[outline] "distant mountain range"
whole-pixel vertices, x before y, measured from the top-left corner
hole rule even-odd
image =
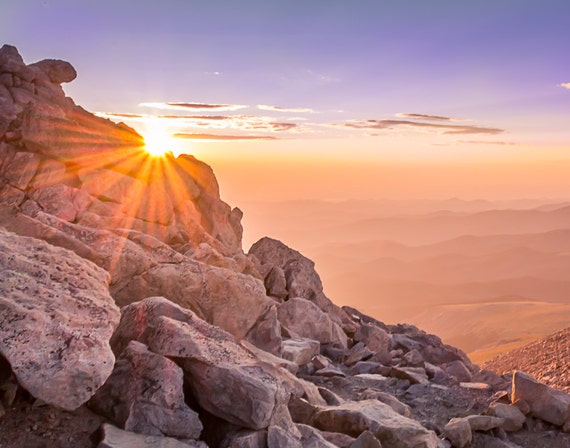
[[[316,262],[327,294],[339,303],[356,306],[386,322],[409,321],[441,336],[446,341],[465,349],[480,361],[566,326],[570,316],[565,305],[570,302],[570,205],[563,200],[471,201],[452,199],[444,201],[352,201],[340,202],[308,201],[269,204],[253,211],[254,226],[270,225],[279,238],[301,248]]]

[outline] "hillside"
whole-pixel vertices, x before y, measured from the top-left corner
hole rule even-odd
[[[129,127],[93,116],[66,97],[60,84],[74,80],[76,71],[68,62],[48,59],[27,65],[14,46],[4,45],[0,50],[0,443],[1,447],[109,448],[150,447],[355,448],[363,447],[430,448],[507,446],[563,448],[570,445],[570,397],[520,372],[504,378],[476,366],[460,349],[443,343],[439,337],[407,324],[388,325],[349,306],[342,307],[328,299],[313,261],[277,239],[262,237],[245,254],[242,248],[241,210],[222,201],[213,169],[190,155],[154,157],[145,151],[143,138]]]
[[[482,367],[500,374],[508,373],[516,369],[527,372],[551,387],[568,392],[570,391],[570,328],[566,328],[524,346],[500,355],[484,363]]]

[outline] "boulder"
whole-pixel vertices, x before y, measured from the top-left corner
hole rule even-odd
[[[365,400],[358,402],[352,402],[319,410],[314,417],[315,427],[327,431],[341,432],[354,437],[358,437],[362,433],[367,430],[371,431],[381,443],[394,448],[436,448],[440,446],[440,442],[434,432],[428,430],[414,420],[404,417],[397,413],[389,406],[376,400]]]
[[[391,372],[391,376],[395,377],[400,379],[407,380],[412,384],[419,384],[424,385],[429,384],[429,380],[427,375],[424,369],[419,367],[392,367]]]
[[[535,417],[558,426],[564,425],[570,418],[570,396],[563,392],[559,391],[539,382],[526,373],[519,371],[514,371],[512,379],[512,389],[511,400],[513,404],[519,400],[527,402],[530,407],[530,414]]]
[[[376,399],[388,405],[395,411],[401,415],[410,418],[412,417],[411,407],[404,403],[399,400],[393,395],[386,392],[379,391],[370,389],[365,389],[359,396],[359,400],[372,399]]]
[[[2,273],[0,284],[0,352],[10,364],[20,384],[34,396],[50,404],[69,410],[74,410],[86,402],[101,387],[112,371],[115,358],[109,346],[109,340],[119,320],[119,311],[108,291],[108,274],[93,264],[69,251],[32,238],[18,236],[0,229],[0,269]]]
[[[276,265],[285,273],[287,294],[291,298],[304,298],[314,303],[334,321],[344,329],[348,327],[353,328],[353,323],[343,311],[325,296],[320,278],[314,268],[314,262],[277,240],[268,237],[264,237],[251,246],[248,254],[255,256],[262,265],[268,265],[267,273]]]
[[[96,412],[109,418],[112,422],[128,431],[151,435],[163,435],[180,438],[198,439],[203,428],[197,414],[184,403],[183,380],[183,370],[172,361],[160,355],[150,352],[144,344],[136,341],[131,341],[116,361],[113,372],[103,387],[99,389],[89,403]]]
[[[351,448],[352,443],[354,443],[356,439],[352,437],[342,433],[336,432],[321,431],[321,433],[326,440],[336,446],[340,448]]]
[[[220,327],[240,339],[244,338],[261,317],[265,315],[275,303],[265,295],[265,288],[260,281],[248,275],[240,274],[230,270],[210,266],[190,260],[186,260],[182,263],[176,264],[159,264],[149,269],[145,277],[148,286],[137,293],[139,300],[151,295],[161,295],[178,304],[193,311],[200,317],[209,323]],[[270,328],[276,328],[276,318],[274,314]],[[280,334],[273,334],[273,338],[280,340]],[[247,340],[252,342],[253,337]]]
[[[319,353],[320,347],[319,342],[311,339],[303,338],[293,338],[282,341],[282,357],[287,360],[293,362],[299,366],[302,366],[310,362],[313,357]]]
[[[323,344],[332,343],[337,343],[342,347],[347,347],[347,337],[339,326],[331,320],[328,314],[325,313],[312,302],[308,300],[300,298],[292,298],[287,301],[279,305],[277,309],[277,315],[279,320],[284,326],[293,331],[302,337],[316,340]]]
[[[355,341],[364,343],[368,349],[374,352],[375,358],[383,364],[389,364],[391,360],[389,346],[390,348],[390,336],[384,329],[372,324],[361,324],[354,335],[354,339]]]
[[[292,448],[303,448],[304,445],[302,444],[300,439],[295,437],[283,429],[279,427],[275,426],[270,426],[267,431],[267,447]]]
[[[330,377],[344,377],[346,376],[344,372],[337,367],[333,365],[330,365],[326,367],[315,371],[313,375],[317,376]]]
[[[358,342],[345,353],[344,361],[344,365],[349,367],[359,362],[369,358],[374,354],[363,342]]]
[[[382,446],[378,439],[374,435],[371,431],[363,431],[358,437],[351,445],[350,448],[382,448]]]
[[[505,421],[503,426],[504,430],[509,432],[513,432],[517,431],[521,429],[526,419],[525,415],[515,406],[508,405],[503,403],[495,402],[489,406],[487,413],[492,416],[503,418]]]
[[[0,176],[2,177],[3,183],[6,183],[20,190],[25,190],[28,186],[39,168],[41,159],[37,154],[26,152],[16,152],[6,157],[0,168]]]
[[[220,448],[267,448],[267,430],[252,431],[250,430],[241,430],[228,434],[220,444]]]
[[[302,424],[298,424],[296,425],[299,430],[301,434],[301,441],[303,448],[337,448],[337,445],[332,444],[324,438],[320,431],[310,426]]]
[[[266,367],[249,351],[242,347],[232,335],[217,327],[211,325],[201,319],[192,311],[184,309],[162,297],[153,297],[123,307],[121,321],[112,339],[112,347],[119,354],[132,339],[146,344],[153,353],[175,358],[184,371],[186,380],[200,406],[212,414],[234,424],[247,428],[257,430],[267,428],[281,409],[285,408],[289,397],[280,380],[268,372]]]
[[[173,438],[157,436],[152,436],[137,434],[119,429],[109,424],[103,424],[101,429],[103,437],[97,448],[187,448],[191,447],[198,448],[208,448],[205,443],[198,441],[179,441]]]
[[[464,418],[469,424],[472,431],[489,431],[496,428],[502,428],[505,422],[504,418],[500,418],[486,415],[470,415]]]
[[[278,266],[274,266],[267,275],[264,280],[265,286],[266,286],[267,294],[273,297],[283,300],[287,298],[288,294],[285,275],[283,269]]]
[[[440,365],[441,368],[449,375],[455,377],[458,381],[463,382],[470,382],[472,378],[471,372],[467,368],[463,362],[459,360],[456,360],[451,362]]]
[[[37,67],[43,71],[48,77],[50,81],[57,84],[72,82],[77,76],[76,70],[74,68],[69,62],[55,59],[46,59],[30,65],[32,67]]]
[[[444,426],[444,436],[451,442],[454,447],[458,448],[462,448],[466,447],[470,445],[472,441],[472,433],[471,426],[468,421],[462,418],[453,418]]]

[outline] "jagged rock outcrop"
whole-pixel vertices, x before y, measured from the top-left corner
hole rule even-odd
[[[95,116],[75,105],[64,93],[59,83],[73,80],[76,74],[69,63],[51,60],[26,65],[14,47],[5,45],[0,51],[0,204],[1,214],[0,225],[16,233],[46,240],[51,244],[67,248],[110,272],[110,294],[122,305],[153,295],[162,295],[191,308],[201,316],[226,329],[239,338],[245,337],[278,354],[280,349],[280,328],[263,287],[255,277],[255,268],[241,250],[241,211],[231,208],[220,199],[218,184],[210,167],[189,155],[155,160],[144,151],[142,138],[130,128]],[[218,260],[215,267],[202,262],[211,260],[212,255]],[[236,308],[249,309],[250,313],[236,313]],[[183,287],[184,295],[174,285]],[[238,279],[240,273],[248,274]]]
[[[155,159],[145,154],[141,137],[131,129],[91,115],[66,98],[60,84],[77,76],[71,64],[53,59],[26,65],[14,47],[0,48],[0,227],[20,236],[0,230],[0,309],[0,445],[5,446],[34,446],[45,440],[48,446],[97,446],[296,447],[386,447],[513,446],[558,448],[570,446],[569,398],[521,374],[504,378],[473,365],[463,352],[409,324],[387,325],[350,307],[339,307],[327,298],[312,261],[277,240],[263,237],[245,255],[241,248],[241,211],[222,202],[212,168],[188,155]],[[116,360],[107,345],[120,316],[114,302],[121,307],[121,320],[110,341]],[[94,395],[87,405],[64,414],[57,406],[72,410]],[[102,434],[87,437],[102,425]]]
[[[271,238],[266,237],[253,244],[248,253],[257,265],[259,271],[264,277],[267,290],[270,295],[278,291],[276,298],[284,296],[283,285],[288,294],[283,299],[302,298],[311,301],[324,312],[328,314],[332,320],[349,333],[355,330],[346,314],[341,309],[325,296],[320,278],[314,268],[314,263],[303,255],[279,241]],[[283,272],[285,279],[285,285],[278,281],[276,282],[274,273],[275,269]]]
[[[38,240],[11,234],[0,228],[0,353],[9,363],[20,384],[36,397],[46,402],[72,411],[85,403],[106,380],[111,373],[115,359],[108,343],[119,320],[119,310],[108,293],[107,286],[108,276],[103,270],[67,250],[55,247]]]

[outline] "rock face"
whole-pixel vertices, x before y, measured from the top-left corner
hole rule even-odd
[[[10,364],[20,384],[36,397],[48,403],[73,411],[87,401],[111,374],[114,358],[109,345],[109,340],[119,320],[119,310],[108,293],[107,285],[108,275],[101,269],[71,252],[31,238],[17,236],[0,229],[0,352]]]
[[[323,293],[323,286],[312,261],[277,240],[262,237],[245,255],[241,248],[241,211],[222,202],[212,168],[190,155],[151,158],[144,150],[142,138],[128,127],[91,115],[66,97],[59,83],[72,81],[77,76],[70,63],[50,59],[27,65],[13,46],[0,48],[0,446],[78,446],[121,447],[138,446],[255,447],[394,447],[505,446],[570,447],[569,397],[517,372],[510,393],[509,379],[478,368],[461,351],[409,324],[387,325],[350,307],[339,308]],[[119,427],[103,424],[100,437],[88,438],[104,419]]]

